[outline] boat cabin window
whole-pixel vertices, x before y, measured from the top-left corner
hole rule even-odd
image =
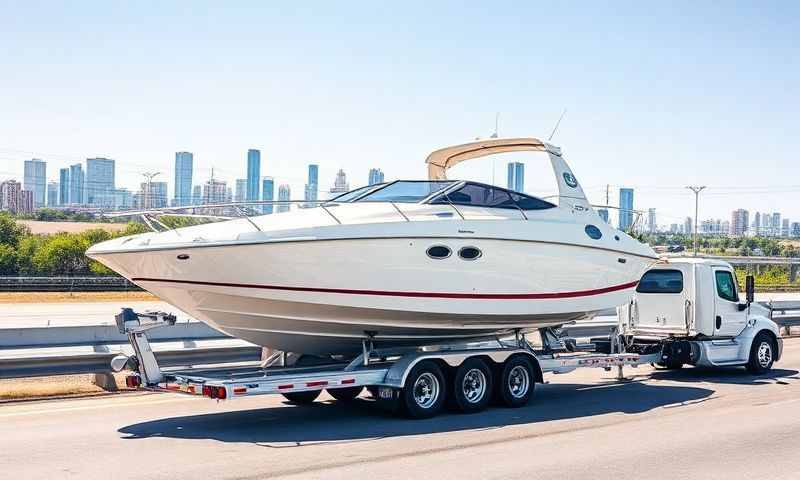
[[[410,203],[416,203],[441,190],[453,184],[453,181],[396,181],[368,194],[356,201],[361,202],[387,202]]]
[[[550,208],[554,208],[554,205],[539,199],[515,192],[493,186],[469,182],[457,190],[441,194],[429,203],[436,204],[446,204],[450,203],[458,205],[513,209],[534,210]]]
[[[385,183],[379,184],[366,186],[355,189],[330,199],[331,202],[336,202],[343,203],[352,201],[371,190],[374,190],[382,187]]]
[[[657,294],[672,293],[681,293],[683,289],[683,276],[681,271],[668,269],[655,269],[645,273],[641,279],[637,287],[636,292],[641,293],[653,293]]]

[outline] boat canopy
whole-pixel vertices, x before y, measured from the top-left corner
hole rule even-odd
[[[562,157],[561,149],[539,139],[530,137],[518,138],[492,138],[444,148],[432,152],[426,159],[429,180],[446,180],[446,173],[448,169],[464,161],[496,154],[525,151],[533,151],[546,152],[549,156],[558,186],[560,205],[568,206],[579,211],[585,211],[591,208],[581,187],[566,162]]]

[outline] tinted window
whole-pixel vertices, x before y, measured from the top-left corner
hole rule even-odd
[[[527,195],[521,194],[515,192],[511,192],[511,196],[516,202],[519,207],[523,210],[540,210],[552,208],[555,208],[555,205],[549,202],[533,197]]]
[[[433,246],[428,249],[426,253],[429,257],[437,259],[443,259],[449,257],[451,254],[451,250],[447,246],[437,245],[438,246]]]
[[[478,206],[487,207],[517,209],[516,205],[510,196],[508,191],[494,187],[484,185],[468,183],[459,189],[436,198],[430,203],[440,204],[452,203],[458,205]]]
[[[738,302],[738,294],[737,294],[735,282],[732,275],[729,271],[715,271],[717,293],[719,297],[732,302]]]
[[[644,274],[637,287],[636,291],[639,293],[681,293],[683,289],[683,276],[681,272],[677,270],[650,270]]]
[[[356,201],[361,202],[384,202],[415,203],[448,186],[452,185],[453,181],[433,181],[429,182],[425,181],[416,182],[412,181],[397,181],[367,195]]]

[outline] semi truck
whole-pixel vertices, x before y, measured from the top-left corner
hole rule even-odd
[[[276,352],[259,364],[180,369],[161,369],[148,341],[147,331],[175,323],[175,316],[163,313],[138,313],[126,308],[115,318],[120,331],[127,334],[135,355],[117,357],[111,362],[113,370],[133,369],[126,381],[129,387],[197,395],[225,401],[251,395],[280,394],[293,404],[313,403],[324,389],[338,401],[351,401],[367,389],[378,405],[411,418],[430,418],[446,408],[466,414],[481,411],[492,402],[509,408],[521,407],[529,403],[537,385],[545,382],[545,373],[564,374],[579,368],[616,369],[620,378],[624,367],[651,363],[659,368],[675,369],[688,365],[711,367],[744,367],[751,374],[765,374],[780,357],[783,348],[778,327],[769,317],[766,309],[753,302],[754,280],[748,275],[744,295],[741,299],[734,269],[724,261],[703,259],[675,259],[658,262],[644,274],[631,301],[617,309],[617,325],[607,337],[580,339],[564,336],[560,328],[544,328],[533,331],[515,331],[507,337],[476,342],[384,349],[364,338],[362,353],[355,358],[322,357]]]

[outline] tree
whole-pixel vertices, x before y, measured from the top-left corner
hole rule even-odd
[[[11,215],[6,212],[0,212],[0,244],[10,245],[16,247],[21,239],[25,236],[30,234],[30,230],[25,226],[17,223]]]
[[[5,276],[13,276],[18,275],[18,257],[15,248],[6,244],[0,244],[0,275]]]
[[[42,246],[37,250],[33,257],[33,265],[41,274],[52,275],[72,275],[89,273],[89,259],[84,254],[91,244],[85,239],[78,235],[64,234],[50,235]]]

